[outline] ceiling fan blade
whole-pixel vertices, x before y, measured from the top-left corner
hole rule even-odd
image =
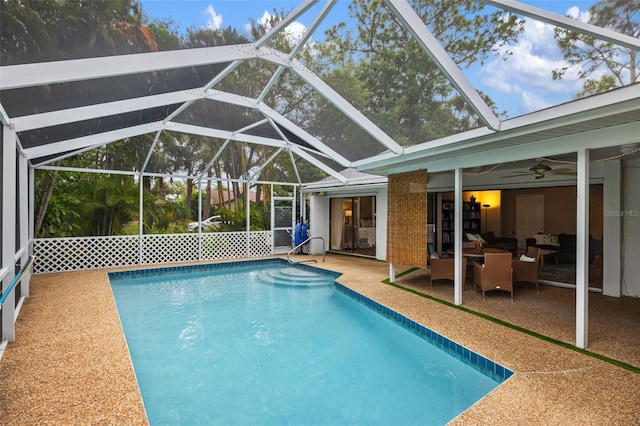
[[[522,177],[533,176],[533,174],[524,172],[523,172],[519,174],[505,176],[501,176],[501,178],[505,178]]]
[[[566,168],[561,168],[557,169],[554,169],[549,172],[550,173],[554,175],[574,175],[578,174],[574,171],[570,169]]]

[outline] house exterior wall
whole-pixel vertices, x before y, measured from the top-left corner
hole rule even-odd
[[[331,198],[374,196],[376,197],[376,259],[381,260],[386,260],[388,206],[387,205],[387,186],[377,186],[358,188],[351,187],[347,192],[344,187],[336,188],[334,191],[328,190],[323,191],[326,195],[319,195],[313,192],[310,197],[310,237],[321,236],[325,241],[325,245],[328,250],[330,227],[329,221],[330,217],[330,202]],[[322,240],[311,240],[311,250],[312,254],[322,254]]]
[[[627,296],[640,297],[640,262],[637,261],[640,259],[640,187],[637,182],[640,182],[640,160],[624,162],[622,169],[622,178],[623,184],[622,189],[623,195],[622,210],[616,213],[622,216],[622,255],[620,260],[622,269],[622,294]]]
[[[329,239],[329,212],[330,200],[329,196],[312,195],[310,198],[309,226],[310,237],[321,237],[324,239],[325,249],[328,249]],[[311,254],[321,254],[323,249],[322,245],[322,241],[318,239],[315,239],[310,241],[310,250]]]

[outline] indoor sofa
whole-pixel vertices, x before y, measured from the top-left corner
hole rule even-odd
[[[485,248],[492,248],[504,250],[511,252],[513,255],[517,255],[518,247],[518,242],[517,238],[513,237],[496,237],[492,231],[485,233],[481,234],[481,237],[486,241]]]
[[[538,234],[532,237],[526,239],[526,247],[533,246],[543,249],[546,256],[555,258],[556,263],[562,263],[575,264],[576,260],[576,234],[569,234],[561,233],[559,234]],[[596,254],[601,254],[601,243],[597,245],[590,234],[589,236],[589,262],[593,263]]]

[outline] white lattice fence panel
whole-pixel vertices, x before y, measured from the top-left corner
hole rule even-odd
[[[144,235],[142,241],[142,261],[139,260],[139,248],[140,240],[138,236],[88,237],[35,239],[34,244],[35,259],[34,269],[35,273],[44,273],[129,266],[144,264],[156,264],[198,261],[198,234],[171,234],[169,235]],[[269,230],[249,233],[249,250],[247,251],[247,232],[217,233],[202,233],[202,260],[210,260],[268,256],[272,254],[272,234]]]
[[[236,258],[267,256],[272,254],[271,243],[271,231],[255,231],[249,233],[249,251],[247,251],[247,232],[209,233],[202,235],[202,256],[203,260],[225,259]]]
[[[198,260],[198,234],[169,234],[167,235],[145,235],[143,238],[143,257],[142,264],[170,263],[194,261]]]
[[[259,232],[250,232],[249,249],[249,257],[256,257],[267,256],[272,255],[272,235],[271,231],[263,231]]]
[[[115,237],[86,237],[34,239],[34,252],[35,256],[34,273],[44,273],[116,267],[136,265],[138,261],[139,236],[117,236]]]
[[[247,257],[247,239],[246,232],[226,232],[222,233],[208,233],[202,235],[202,260],[208,260],[234,258],[242,258]]]

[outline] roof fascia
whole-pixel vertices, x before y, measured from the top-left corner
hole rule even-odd
[[[388,168],[388,173],[400,173],[425,168],[431,172],[437,172],[450,171],[456,168],[469,168],[505,162],[510,162],[535,158],[541,155],[548,156],[558,155],[576,152],[580,149],[595,149],[627,144],[637,143],[637,136],[640,132],[640,122],[632,122],[595,130],[565,135],[538,141],[470,154],[461,154],[448,158],[429,161],[426,157],[424,162],[415,162],[405,166],[401,164]]]
[[[178,68],[236,61],[260,57],[261,52],[255,49],[253,44],[240,44],[235,45],[145,53],[49,62],[6,66],[0,67],[0,86],[3,90],[66,82],[100,78]],[[269,52],[261,51],[264,55],[270,56],[270,61],[276,61]]]
[[[306,132],[288,119],[281,115],[264,103],[243,96],[217,90],[210,89],[206,94],[207,99],[209,99],[255,109],[259,111],[266,117],[276,122],[324,154],[334,159],[342,165],[347,166],[351,162],[342,156],[328,147],[316,138]]]
[[[425,24],[406,0],[385,0],[385,4],[410,32],[423,49],[433,60],[438,67],[447,77],[450,82],[489,128],[498,130],[500,127],[500,122],[491,109],[484,101],[470,82],[469,82],[460,69],[442,47],[439,42],[428,29]]]
[[[195,100],[204,98],[204,90],[200,88],[187,90],[110,102],[37,114],[12,118],[11,120],[15,125],[16,131],[27,131],[40,128],[65,124],[107,116],[120,114],[162,106]]]
[[[502,131],[516,129],[522,127],[550,122],[554,122],[553,127],[558,126],[558,121],[562,119],[562,125],[579,121],[584,121],[584,115],[589,113],[590,119],[598,117],[602,115],[610,115],[616,113],[625,112],[631,110],[640,110],[640,83],[637,83],[580,99],[521,116],[511,118],[502,122]]]
[[[261,47],[265,45],[273,38],[282,31],[304,13],[318,2],[318,0],[306,0],[289,14],[261,38],[255,42],[255,47]]]
[[[604,28],[551,12],[513,0],[479,0],[483,3],[491,5],[501,9],[509,11],[529,17],[544,22],[580,33],[624,47],[637,51],[640,50],[640,39],[626,35]]]
[[[65,152],[103,145],[126,138],[140,135],[156,131],[162,128],[162,122],[153,122],[141,125],[85,136],[73,139],[66,140],[25,149],[25,153],[28,159],[38,158]]]

